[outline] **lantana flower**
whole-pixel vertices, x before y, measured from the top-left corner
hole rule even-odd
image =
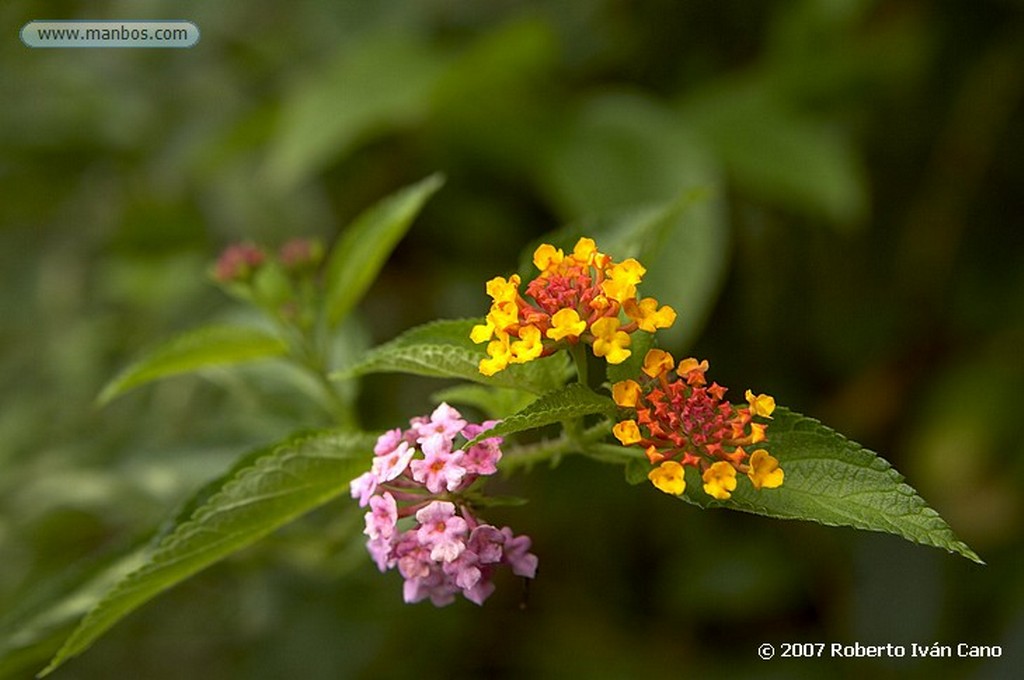
[[[431,415],[411,419],[410,428],[389,430],[378,437],[370,470],[350,482],[351,495],[364,507],[370,506],[365,518],[368,551],[381,572],[396,568],[405,580],[403,594],[406,603],[430,599],[437,607],[452,603],[458,593],[480,605],[494,592],[493,570],[506,565],[515,575],[534,579],[539,559],[529,551],[531,538],[514,534],[510,528],[485,524],[474,513],[462,495],[478,478],[495,473],[501,456],[502,437],[488,437],[462,451],[464,444],[490,429],[496,422],[468,423],[455,408],[443,403]]]
[[[580,238],[570,255],[549,244],[543,244],[535,250],[533,261],[540,273],[520,291],[520,276],[496,277],[487,282],[486,289],[493,302],[484,323],[473,327],[470,337],[476,344],[486,343],[487,358],[480,360],[479,371],[485,375],[492,375],[515,363],[524,363],[581,342],[592,346],[595,355],[606,359],[609,364],[620,364],[630,356],[631,334],[637,330],[648,332],[670,327],[676,319],[676,313],[670,306],[660,306],[654,298],[637,298],[637,287],[647,270],[633,257],[618,263],[598,250],[592,238]]]
[[[704,492],[719,500],[729,499],[737,487],[737,474],[747,475],[755,489],[772,489],[782,485],[785,476],[777,460],[761,447],[748,454],[747,449],[766,441],[768,422],[776,406],[772,396],[745,391],[747,405],[738,407],[725,400],[726,389],[716,383],[707,384],[708,362],[688,357],[676,364],[670,353],[654,348],[644,356],[641,381],[623,380],[612,385],[612,396],[617,406],[635,412],[635,417],[623,419],[613,427],[613,435],[625,446],[642,446],[653,468],[648,476],[654,486],[665,493],[680,495],[685,489],[684,466],[694,467],[701,472]]]

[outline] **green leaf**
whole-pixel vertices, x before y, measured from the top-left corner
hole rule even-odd
[[[434,174],[383,199],[359,215],[336,244],[328,258],[325,277],[326,289],[325,312],[328,323],[335,327],[362,297],[374,280],[390,254],[425,203],[444,183],[442,175]]]
[[[610,397],[598,394],[578,383],[572,383],[559,390],[544,395],[517,413],[506,418],[465,445],[467,447],[483,439],[495,436],[504,436],[562,421],[597,414],[613,414],[617,409]]]
[[[152,351],[125,369],[104,387],[98,398],[98,403],[102,405],[133,388],[165,377],[193,372],[204,368],[242,363],[280,356],[287,352],[287,345],[280,339],[259,329],[236,326],[207,326],[184,333]]]
[[[722,82],[692,96],[685,102],[682,112],[714,147],[739,187],[753,196],[817,217],[825,217],[840,226],[852,226],[864,218],[868,209],[868,192],[863,165],[849,136],[836,124],[798,110],[779,89],[771,73],[763,72]]]
[[[537,395],[528,391],[511,388],[493,387],[475,384],[461,384],[437,392],[432,395],[433,401],[460,404],[476,407],[485,413],[488,418],[501,419],[519,411],[537,399]]]
[[[346,490],[349,483],[368,463],[374,439],[366,434],[324,432],[293,437],[271,448],[223,480],[218,491],[209,496],[211,489],[205,488],[200,492],[206,498],[187,519],[183,519],[154,547],[141,566],[116,583],[84,618],[41,675],[50,673],[70,658],[81,653],[118,621],[149,600],[181,581],[248,545],[301,515],[325,503]]]
[[[31,669],[36,669],[53,655],[81,618],[115,583],[140,565],[145,551],[137,546],[88,562],[70,564],[62,573],[24,591],[21,598],[0,617],[0,678],[31,678]]]
[[[720,181],[718,170],[702,141],[670,107],[643,93],[632,91],[601,92],[584,101],[577,112],[570,112],[571,121],[543,168],[543,177],[555,204],[566,217],[608,215],[649,205],[659,205],[671,200],[683,191],[695,188],[713,189]]]
[[[303,79],[285,96],[276,133],[272,136],[265,173],[272,186],[285,191],[293,188],[351,150],[354,145],[374,135],[416,124],[428,111],[432,92],[449,59],[432,44],[410,31],[389,28],[383,31],[367,32],[357,40],[342,40],[336,53],[325,66]]]
[[[438,81],[431,98],[430,124],[436,136],[444,141],[446,154],[456,157],[470,158],[500,174],[530,174],[536,171],[539,155],[559,137],[561,130],[554,117],[558,111],[550,95],[551,78],[560,68],[560,38],[552,25],[537,16],[529,15],[521,19],[511,18],[490,30],[481,32],[465,46]]]
[[[471,342],[469,335],[473,326],[482,323],[481,319],[435,321],[411,329],[394,339],[367,352],[362,359],[331,376],[335,379],[347,379],[378,372],[399,372],[425,376],[463,379],[487,385],[522,389],[539,395],[556,388],[564,383],[569,373],[568,360],[563,352],[523,364],[514,364],[490,377],[482,375],[478,369],[479,361],[485,357],[483,346]]]
[[[942,548],[982,564],[978,555],[954,535],[950,527],[917,493],[887,461],[811,418],[778,408],[768,429],[768,441],[762,446],[776,457],[785,473],[785,481],[780,488],[756,490],[743,478],[729,500],[718,502],[703,492],[702,483],[696,470],[687,467],[687,487],[682,499],[702,507],[724,507],[780,519],[804,519],[831,526],[850,526],[858,529],[890,533],[920,544]]]

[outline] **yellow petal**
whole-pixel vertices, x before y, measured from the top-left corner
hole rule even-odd
[[[735,469],[729,462],[719,461],[710,466],[703,474],[704,483],[703,488],[706,493],[719,500],[725,500],[731,497],[731,493],[737,486]]]
[[[652,470],[648,475],[649,479],[655,487],[665,493],[673,495],[681,495],[685,490],[686,485],[683,466],[675,461],[665,461],[658,467]]]
[[[657,377],[672,369],[674,364],[674,360],[671,354],[663,350],[657,349],[651,349],[646,353],[643,363],[642,370],[650,377]]]
[[[628,446],[640,442],[642,438],[637,424],[634,420],[627,420],[617,423],[613,428],[613,434],[624,446]]]
[[[635,381],[630,379],[615,383],[612,387],[612,391],[613,399],[618,406],[628,408],[632,408],[636,406],[637,402],[641,395],[641,389],[639,384]]]
[[[773,489],[782,486],[784,479],[784,472],[779,466],[778,460],[772,456],[764,449],[758,449],[753,452],[749,461],[750,468],[747,474],[755,488],[759,490],[763,488]]]

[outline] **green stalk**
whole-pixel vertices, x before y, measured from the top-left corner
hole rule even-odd
[[[539,463],[549,462],[556,463],[564,455],[574,454],[590,455],[597,459],[617,463],[623,463],[632,455],[623,447],[614,447],[616,451],[596,443],[605,438],[611,431],[611,421],[602,421],[574,435],[568,432],[556,438],[532,444],[513,446],[505,449],[505,453],[498,465],[502,473],[506,474],[519,468],[530,467]],[[613,453],[618,453],[621,459],[616,459]]]
[[[577,374],[577,381],[584,386],[589,386],[588,378],[587,355],[585,347],[583,343],[577,343],[575,344],[570,344],[569,349],[570,354],[574,362]]]

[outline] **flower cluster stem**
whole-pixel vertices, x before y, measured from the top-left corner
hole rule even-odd
[[[556,462],[563,456],[575,453],[587,455],[593,447],[598,446],[597,442],[607,437],[610,431],[610,421],[603,421],[583,430],[573,437],[568,431],[559,437],[532,444],[506,447],[504,456],[498,464],[499,469],[506,474],[521,468],[529,468],[539,463]],[[597,454],[596,458],[609,458]],[[632,457],[627,453],[625,457]]]

